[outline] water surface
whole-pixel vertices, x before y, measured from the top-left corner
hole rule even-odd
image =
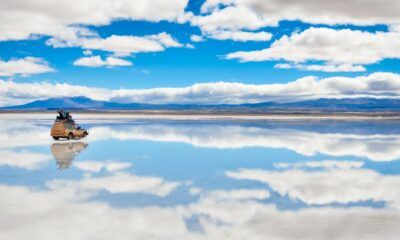
[[[400,123],[387,121],[199,121],[113,119],[80,118],[79,123],[89,129],[90,135],[86,140],[64,141],[53,141],[48,134],[53,120],[46,118],[0,117],[0,239],[229,239],[398,239],[400,232]]]

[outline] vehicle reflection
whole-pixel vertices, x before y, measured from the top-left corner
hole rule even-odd
[[[83,142],[67,142],[63,143],[53,143],[51,146],[51,151],[53,156],[57,163],[58,167],[58,169],[63,170],[69,168],[72,162],[76,157],[78,155],[88,147],[88,144]]]

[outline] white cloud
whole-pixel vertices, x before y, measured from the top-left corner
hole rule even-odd
[[[201,42],[205,40],[201,35],[191,35],[190,39],[192,40],[190,41],[197,42]]]
[[[394,32],[400,32],[400,23],[398,24],[394,24],[389,26],[389,31]]]
[[[92,51],[88,50],[84,50],[86,51],[83,51],[83,54],[86,56],[91,56],[93,54]]]
[[[373,0],[362,1],[352,0],[344,2],[338,2],[311,0],[290,1],[270,0],[207,0],[202,7],[202,11],[203,15],[195,17],[191,23],[205,30],[226,29],[257,29],[266,26],[276,26],[281,20],[301,20],[299,21],[315,24],[326,24],[330,25],[341,24],[368,25],[400,23],[400,18],[398,14],[400,10],[400,6],[396,0],[386,0],[377,2]]]
[[[221,31],[214,31],[206,33],[206,37],[219,40],[230,40],[243,42],[248,41],[268,41],[272,38],[272,34],[267,32],[262,31],[258,32],[238,31],[219,30]]]
[[[162,45],[166,47],[182,47],[183,45],[171,37],[172,36],[164,32],[161,33],[152,35],[145,36],[146,38],[154,40],[158,42]]]
[[[169,103],[176,103],[217,104],[226,103],[230,104],[251,103],[274,101],[280,102],[324,98],[351,98],[360,97],[383,98],[399,98],[400,94],[400,75],[392,73],[386,73],[378,72],[366,76],[352,77],[334,77],[319,79],[315,77],[306,77],[298,79],[292,82],[281,84],[266,84],[260,85],[237,83],[224,82],[204,83],[195,84],[189,87],[173,88],[129,89],[121,89],[113,90],[102,88],[95,88],[77,85],[44,82],[36,83],[19,83],[8,81],[0,80],[0,105],[7,105],[24,103],[39,99],[65,96],[69,97],[76,96],[86,96],[96,100],[111,100],[121,102],[133,102],[162,104]]]
[[[366,71],[365,67],[361,66],[362,65],[342,64],[338,65],[330,64],[323,65],[309,64],[301,64],[283,63],[279,63],[274,66],[275,68],[286,69],[295,69],[311,71],[335,72],[362,72]]]
[[[81,162],[76,162],[75,161],[74,166],[84,171],[96,172],[100,172],[103,169],[110,172],[123,170],[132,166],[132,164],[127,162],[123,162],[107,161],[106,162],[102,161],[79,161]]]
[[[24,57],[26,58],[16,59],[12,59],[8,61],[4,61],[0,60],[0,76],[12,77],[13,76],[19,75],[24,76],[28,76],[33,74],[37,74],[49,72],[54,72],[55,70],[49,66],[48,62],[40,58],[30,57]]]
[[[100,100],[103,99],[107,99],[108,93],[109,95],[109,90],[100,88],[95,88],[83,86],[66,84],[67,83],[51,83],[47,82],[33,83],[16,83],[18,82],[0,80],[0,104],[4,106],[5,105],[12,105],[30,102],[30,101],[52,97],[73,96],[82,96],[84,95],[91,98]]]
[[[276,172],[260,170],[243,169],[236,172],[227,172],[227,176],[237,179],[242,179],[259,181],[268,184],[270,188],[277,192],[283,196],[287,195],[293,199],[299,199],[308,204],[317,204],[346,203],[372,200],[377,202],[383,201],[390,205],[399,207],[400,191],[400,176],[390,176],[382,175],[374,171],[365,169],[356,169],[332,169],[325,171],[315,171],[291,170],[280,172]]]
[[[242,51],[231,53],[225,56],[228,59],[238,59],[243,62],[256,61],[265,61],[284,60],[296,63],[310,61],[322,61],[326,62],[328,66],[315,66],[315,65],[299,67],[308,70],[338,71],[339,70],[352,71],[356,70],[359,71],[363,70],[362,66],[350,66],[353,64],[372,64],[388,58],[400,58],[400,33],[394,32],[378,32],[374,33],[363,31],[344,29],[337,30],[326,28],[316,28],[312,27],[302,32],[294,33],[290,36],[284,36],[272,43],[270,47],[262,50],[248,51]],[[282,66],[287,67],[287,65]]]
[[[197,16],[193,17],[191,21],[192,25],[200,27],[202,31],[208,32],[209,31],[214,31],[224,29],[234,30],[245,29],[255,30],[268,25],[277,25],[277,21],[258,16],[257,13],[248,8],[239,6],[240,7],[227,7],[217,11],[215,11],[208,15],[202,16]]]
[[[99,56],[93,56],[89,57],[84,57],[76,60],[73,64],[77,66],[96,67],[102,67],[107,66],[105,67],[122,66],[131,66],[132,64],[131,62],[118,58],[112,57],[108,57],[104,60]]]
[[[186,48],[191,49],[195,49],[195,46],[193,44],[187,43],[185,45]]]
[[[118,56],[126,56],[130,55],[134,53],[145,52],[156,52],[163,51],[169,47],[183,47],[183,45],[176,40],[170,35],[164,32],[160,32],[162,33],[157,34],[141,36],[119,35],[112,35],[106,38],[92,37],[64,38],[51,38],[45,43],[54,47],[70,47],[77,46],[81,47],[85,49],[94,50],[99,50],[104,51],[111,52]]]
[[[2,17],[0,24],[0,40],[15,40],[28,39],[35,35],[45,35],[59,37],[60,33],[66,32],[70,31],[71,26],[82,25],[86,26],[91,25],[97,26],[106,25],[115,20],[125,19],[132,20],[142,20],[156,22],[163,20],[183,22],[187,16],[184,10],[187,6],[188,0],[137,0],[133,1],[129,0],[100,0],[96,1],[88,0],[72,0],[68,1],[50,0],[45,2],[38,0],[15,0],[17,1],[2,2],[0,6],[0,14]]]
[[[305,99],[332,98],[355,97],[398,97],[400,92],[400,76],[396,74],[384,73],[375,73],[368,76],[357,77],[353,78],[341,77],[337,77],[327,78],[319,80],[314,77],[305,77],[286,84],[273,84],[257,85],[237,83],[230,83],[224,82],[197,84],[189,87],[179,88],[157,88],[145,90],[116,90],[112,92],[112,99],[116,101],[129,102],[168,103],[192,103],[207,104],[226,103],[231,104],[263,102],[274,101],[293,101]]]

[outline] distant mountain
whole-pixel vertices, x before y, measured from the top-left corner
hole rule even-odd
[[[71,97],[51,98],[43,100],[39,100],[29,103],[21,105],[5,107],[0,109],[9,110],[40,110],[57,109],[61,108],[66,109],[86,110],[89,109],[93,110],[110,109],[134,109],[139,108],[137,109],[145,108],[152,105],[144,104],[138,104],[134,103],[130,104],[124,104],[113,102],[92,100],[92,99],[85,97],[82,96],[78,97]]]
[[[304,101],[288,103],[281,104],[280,106],[287,108],[291,108],[302,109],[306,108],[309,109],[317,109],[340,110],[383,110],[400,111],[400,99],[386,99],[364,98],[353,98],[333,99],[323,98],[321,99]]]
[[[30,109],[39,109],[37,110],[46,109],[70,108],[75,109],[88,109],[86,108],[93,109],[91,108],[99,109],[104,107],[105,102],[100,101],[96,101],[86,97],[70,97],[72,98],[65,97],[60,98],[51,98],[44,100],[39,100],[31,102],[23,105],[13,106],[2,108],[5,109],[15,109],[19,110]]]
[[[242,104],[236,105],[232,104],[207,105],[185,104],[169,104],[161,105],[153,104],[131,103],[126,104],[106,101],[98,101],[85,97],[65,97],[61,98],[51,98],[44,100],[38,100],[27,104],[0,108],[0,110],[46,110],[64,108],[64,109],[85,110],[229,110],[252,111],[283,110],[299,110],[303,111],[307,110],[326,111],[360,111],[375,110],[400,111],[400,100],[393,99],[356,98],[354,99],[347,98],[343,99],[329,99],[325,98],[321,99],[284,103],[269,102],[250,104]]]

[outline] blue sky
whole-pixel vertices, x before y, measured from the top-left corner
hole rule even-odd
[[[235,103],[277,100],[275,92],[279,92],[279,99],[297,100],[301,97],[289,98],[294,94],[308,98],[331,97],[348,97],[349,91],[358,96],[380,97],[397,96],[400,90],[398,71],[400,42],[399,17],[394,11],[399,8],[397,1],[386,0],[382,3],[368,1],[360,5],[357,1],[349,1],[344,4],[329,4],[316,1],[298,1],[294,3],[281,3],[275,0],[263,1],[259,0],[199,1],[176,0],[132,1],[119,0],[116,7],[112,1],[102,0],[104,7],[96,5],[92,0],[86,0],[88,7],[80,7],[78,2],[62,3],[56,0],[48,2],[35,0],[33,8],[32,1],[21,0],[16,3],[10,1],[0,6],[3,22],[0,26],[0,88],[0,105],[12,105],[50,97],[70,96],[72,91],[48,88],[49,94],[37,94],[22,92],[21,88],[30,89],[34,92],[45,85],[66,84],[70,87],[88,87],[86,92],[91,92],[93,88],[101,88],[105,90],[171,88],[178,90],[201,83],[210,83],[200,90],[202,96],[188,96],[184,99],[164,96],[172,94],[166,90],[160,95],[155,96],[148,92],[143,98],[132,97],[137,91],[127,94],[117,93],[100,95],[76,90],[76,95],[86,95],[95,99],[163,103],[171,102],[184,103],[188,102],[203,103],[214,93],[220,96],[210,103],[230,102]],[[351,84],[345,87],[330,83],[330,88],[308,92],[300,91],[304,84],[293,89],[281,91],[289,84],[311,76],[317,82],[334,77]],[[254,84],[264,86],[267,90],[259,93],[238,90],[232,94],[221,90],[215,82],[242,83],[245,88]],[[378,94],[374,88],[376,81],[385,81],[384,87]],[[353,81],[364,81],[367,87],[354,87]],[[272,89],[274,84],[283,84],[279,89]],[[246,96],[255,94],[262,96],[250,99]],[[119,38],[112,41],[112,35]],[[390,75],[378,75],[383,72]]]

